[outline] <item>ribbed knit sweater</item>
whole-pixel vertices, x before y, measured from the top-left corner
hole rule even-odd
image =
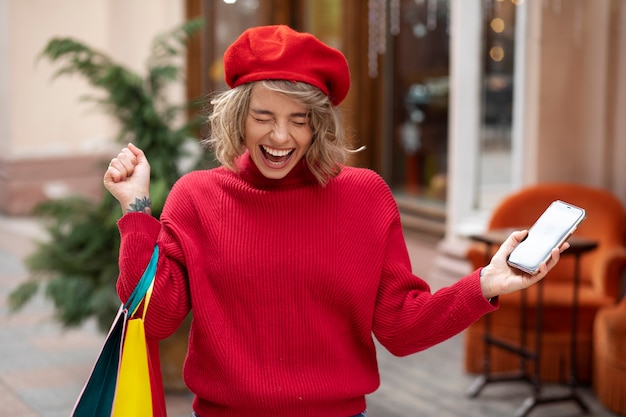
[[[385,182],[371,170],[346,167],[324,187],[315,180],[303,159],[284,179],[265,179],[246,153],[239,159],[237,172],[222,168],[192,172],[182,177],[172,188],[159,222],[153,217],[138,213],[125,214],[118,222],[121,234],[120,271],[117,287],[121,299],[126,300],[146,266],[156,242],[160,252],[156,282],[146,321],[147,336],[162,339],[173,333],[191,309],[193,315],[188,353],[184,368],[184,380],[195,396],[193,408],[200,417],[245,416],[270,417],[349,417],[366,409],[365,395],[374,392],[380,384],[373,336],[394,355],[407,355],[423,350],[455,335],[494,307],[481,294],[478,270],[432,295],[426,282],[413,275],[395,200]]]

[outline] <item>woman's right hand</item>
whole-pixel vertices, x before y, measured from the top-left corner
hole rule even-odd
[[[151,215],[149,190],[150,182],[150,165],[142,150],[130,143],[127,147],[123,148],[117,156],[112,159],[104,175],[104,186],[121,204],[123,213],[132,212],[143,212]]]

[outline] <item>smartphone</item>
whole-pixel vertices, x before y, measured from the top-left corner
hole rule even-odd
[[[550,260],[552,249],[560,246],[567,240],[586,217],[586,213],[584,209],[560,200],[556,200],[549,206],[529,229],[526,238],[512,251],[507,260],[509,265],[530,274],[536,274],[539,270],[539,265]]]

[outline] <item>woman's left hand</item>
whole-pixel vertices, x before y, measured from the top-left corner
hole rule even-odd
[[[527,236],[528,230],[514,232],[506,239],[492,258],[489,264],[482,269],[481,274],[481,288],[485,298],[490,299],[499,295],[510,293],[527,288],[543,279],[546,275],[558,262],[560,258],[560,254],[569,247],[569,243],[565,242],[560,248],[554,248],[551,253],[551,257],[546,263],[542,263],[537,274],[531,275],[508,265],[507,259],[512,250]]]

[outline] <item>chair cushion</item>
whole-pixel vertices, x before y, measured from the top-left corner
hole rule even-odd
[[[571,284],[561,281],[551,281],[548,276],[543,283],[542,323],[543,332],[569,332],[571,328],[572,313],[573,289]],[[613,304],[613,298],[599,294],[589,285],[580,285],[578,293],[577,326],[579,332],[591,333],[595,316],[599,309]],[[523,296],[521,292],[500,296],[500,309],[490,314],[493,325],[498,325],[519,328],[522,322],[521,313]],[[536,285],[525,290],[527,311],[526,322],[530,329],[534,329],[537,310],[537,302],[539,287]]]
[[[594,343],[596,348],[602,355],[604,360],[614,366],[623,369],[626,373],[626,302],[623,302],[618,305],[601,309],[597,314],[595,321],[594,336]]]

